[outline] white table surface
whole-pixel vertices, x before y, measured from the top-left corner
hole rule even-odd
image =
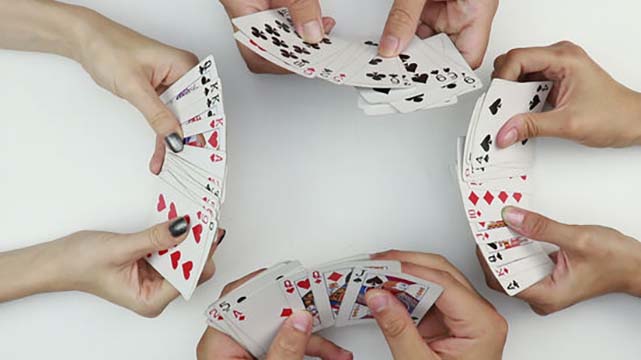
[[[403,115],[366,118],[357,108],[355,90],[293,76],[256,76],[247,71],[233,42],[229,23],[221,5],[214,0],[156,1],[77,1],[147,35],[203,56],[214,53],[225,85],[229,154],[228,194],[221,221],[229,232],[216,257],[218,271],[214,279],[199,289],[189,303],[178,299],[157,319],[145,319],[92,296],[74,292],[40,295],[0,305],[0,359],[194,359],[195,347],[205,326],[202,312],[226,283],[255,269],[291,257],[310,264],[350,254],[394,248],[442,253],[457,265],[510,322],[505,359],[638,359],[641,352],[641,301],[625,295],[611,295],[589,301],[552,316],[538,317],[521,301],[489,291],[483,280],[457,191],[448,169],[455,156],[455,138],[465,133],[475,95],[464,96],[455,107]],[[131,232],[145,228],[152,195],[152,177],[146,169],[153,142],[152,132],[136,109],[96,86],[77,64],[57,56],[0,51],[0,229],[0,251],[43,242],[84,228]],[[584,46],[618,81],[641,91],[639,5],[635,2],[606,2],[593,0],[502,1],[495,21],[490,46],[480,74],[488,80],[494,57],[514,47],[545,45],[567,38]],[[564,222],[606,224],[641,239],[638,202],[641,180],[640,149],[596,150],[555,139],[539,141],[533,176],[536,186],[536,209]],[[326,0],[323,8],[338,20],[337,33],[363,35],[379,35],[390,1]],[[329,338],[354,351],[357,359],[387,359],[390,354],[377,328],[366,326],[327,331]]]

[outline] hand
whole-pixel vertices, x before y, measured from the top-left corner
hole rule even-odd
[[[498,146],[503,148],[526,139],[540,136],[559,137],[576,141],[585,145],[597,147],[623,147],[636,144],[641,146],[641,95],[618,83],[593,61],[583,49],[569,42],[565,41],[546,47],[515,49],[495,59],[493,77],[514,81],[533,79],[554,81],[554,86],[548,100],[556,109],[547,112],[522,114],[514,116],[501,128],[497,136]]]
[[[550,255],[556,263],[553,273],[529,288],[522,291],[517,296],[530,304],[533,310],[540,315],[550,314],[584,300],[608,293],[623,292],[641,297],[641,243],[612,229],[599,226],[582,226],[562,224],[535,213],[512,207],[506,207],[503,211],[503,219],[515,232],[530,238],[551,243],[560,247],[560,250]],[[478,258],[484,268],[486,280],[489,286],[498,291],[503,291],[483,260]]]
[[[263,11],[287,6],[298,33],[302,36],[304,40],[310,43],[316,43],[323,39],[324,34],[331,32],[335,24],[335,20],[330,17],[321,17],[321,11],[319,0],[220,0],[227,12],[230,19]],[[245,47],[245,46],[238,44],[239,50],[246,63],[249,70],[254,73],[263,73],[286,74],[290,72],[266,60]]]
[[[93,294],[111,302],[120,305],[146,317],[154,317],[160,314],[169,303],[179,295],[178,291],[144,260],[147,254],[170,248],[179,244],[187,237],[189,226],[185,218],[179,218],[170,223],[161,223],[143,232],[132,234],[120,234],[92,231],[79,232],[55,242],[49,243],[51,247],[46,253],[60,264],[58,277],[66,282],[65,290],[78,290]],[[215,266],[212,257],[213,253],[224,237],[226,231],[219,229],[216,239],[209,252],[208,259],[198,283],[209,280],[215,272]]]
[[[157,174],[162,166],[165,148],[163,141],[176,153],[183,150],[183,134],[180,124],[171,111],[163,104],[158,95],[198,63],[197,57],[191,53],[168,46],[139,34],[85,8],[79,17],[85,26],[81,28],[85,33],[79,37],[78,49],[74,55],[99,85],[128,101],[142,113],[157,135],[156,148],[150,164],[151,171]]]
[[[406,48],[415,33],[422,39],[438,33],[445,33],[449,35],[463,56],[472,68],[478,68],[482,63],[489,40],[492,22],[498,6],[498,0],[395,0],[390,12],[380,43],[379,51],[382,56],[389,57],[396,56]]]
[[[402,272],[442,285],[444,290],[434,306],[416,327],[412,321],[405,307],[395,297],[385,290],[369,290],[366,295],[366,301],[385,337],[395,359],[401,360],[422,359],[501,359],[503,349],[507,334],[507,324],[504,318],[486,301],[476,292],[461,272],[441,256],[431,254],[394,251],[389,251],[372,257],[377,260],[395,260],[402,261]]]
[[[267,360],[286,360],[303,359],[304,355],[335,360],[351,360],[353,357],[351,353],[339,347],[333,343],[317,335],[311,335],[312,323],[312,316],[307,311],[298,311],[289,317],[282,326],[278,334],[272,343],[267,355]],[[227,335],[218,331],[208,326],[197,347],[197,360],[253,359],[252,355]],[[221,293],[221,298],[264,270],[261,269],[245,276],[227,285]]]

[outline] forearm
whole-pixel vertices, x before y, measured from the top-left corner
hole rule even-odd
[[[86,25],[82,21],[85,13],[90,13],[89,9],[48,0],[0,0],[0,48],[28,51],[32,51],[53,53],[75,59],[77,56],[76,52],[84,32],[81,28]]]
[[[58,260],[60,257],[58,251],[56,241],[17,250],[0,253],[0,302],[16,299],[31,295],[38,293],[66,290],[61,274],[61,267]]]

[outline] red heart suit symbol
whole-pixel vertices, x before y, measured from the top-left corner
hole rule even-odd
[[[167,250],[162,250],[158,252],[158,255],[162,256],[163,255],[167,253],[169,251]]]
[[[291,294],[292,293],[296,290],[292,287],[288,287],[286,290],[286,292]]]
[[[174,270],[177,269],[179,261],[181,257],[181,253],[180,251],[176,251],[170,255],[171,263],[172,267]]]
[[[297,286],[305,289],[309,289],[311,285],[309,279],[305,279],[297,282]]]
[[[213,148],[217,149],[219,145],[219,139],[218,141],[219,133],[218,131],[213,131],[211,135],[208,140],[208,142]]]
[[[193,263],[192,261],[188,261],[182,264],[183,275],[185,279],[186,280],[188,280],[190,278],[192,269],[193,269]]]
[[[168,220],[172,220],[176,218],[177,216],[177,212],[175,204],[172,202],[170,205],[170,209],[168,215]]]
[[[164,198],[163,194],[159,194],[157,205],[157,211],[159,212],[163,211],[166,207],[165,199]]]
[[[202,224],[195,225],[197,226],[192,227],[192,232],[193,232],[196,243],[200,243],[202,231],[203,231],[203,227]]]

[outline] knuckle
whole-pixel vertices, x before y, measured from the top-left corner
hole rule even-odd
[[[402,336],[408,328],[409,325],[407,320],[403,318],[395,316],[390,316],[384,320],[381,327],[383,332],[387,338],[397,338]]]
[[[558,55],[564,58],[576,58],[585,55],[585,51],[581,47],[570,41],[565,40],[555,44],[556,49]]]
[[[591,248],[593,241],[593,233],[589,227],[577,226],[575,224],[575,236],[574,245],[578,251],[582,252]]]
[[[154,226],[148,231],[148,235],[149,241],[153,248],[159,251],[164,249],[168,247],[168,246],[164,241],[164,237],[160,226]]]
[[[277,348],[278,352],[281,356],[285,356],[287,358],[291,358],[300,352],[300,345],[298,340],[300,340],[298,336],[292,336],[292,334],[287,334],[290,336],[283,336],[279,337],[276,343]]]
[[[504,61],[507,63],[519,62],[518,61],[525,50],[521,48],[515,48],[517,49],[512,49],[507,52],[504,56]]]
[[[539,237],[544,234],[545,234],[548,226],[548,221],[544,217],[536,214],[529,213],[525,215],[524,223],[528,233],[535,237]]]
[[[493,65],[495,70],[501,66],[506,60],[506,54],[503,54],[495,58]]]
[[[414,27],[417,22],[417,17],[404,8],[398,6],[394,6],[390,11],[388,18],[389,23],[396,27]]]
[[[539,136],[540,135],[540,131],[534,118],[530,113],[526,113],[528,114],[524,114],[523,118],[525,127],[525,133],[526,131],[524,138],[535,137]]]

